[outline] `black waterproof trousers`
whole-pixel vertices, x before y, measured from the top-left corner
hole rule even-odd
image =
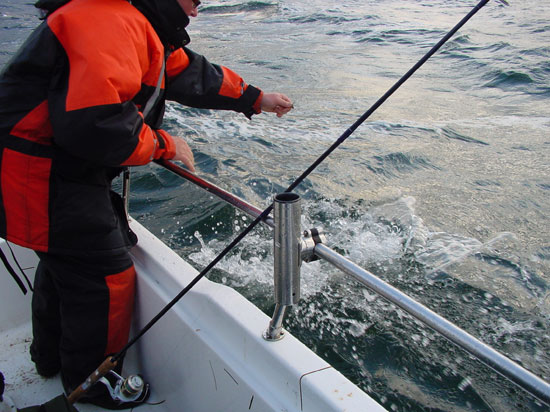
[[[67,390],[72,390],[82,383],[103,361],[107,355],[118,352],[126,344],[128,339],[135,291],[135,269],[128,253],[123,253],[115,256],[87,258],[37,253],[40,259],[35,278],[32,308],[33,341],[31,345],[31,357],[41,375],[52,376],[61,371],[64,384]]]

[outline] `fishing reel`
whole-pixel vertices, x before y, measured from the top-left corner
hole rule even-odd
[[[142,377],[138,375],[130,375],[126,378],[124,378],[113,371],[109,371],[107,375],[99,379],[107,388],[110,394],[113,399],[124,403],[136,401],[142,394],[145,388],[145,383]]]

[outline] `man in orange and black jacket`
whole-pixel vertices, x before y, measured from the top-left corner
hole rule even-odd
[[[126,167],[146,164],[156,159],[179,160],[194,171],[192,151],[183,139],[172,136],[161,128],[166,99],[194,107],[238,111],[249,117],[262,111],[274,112],[280,117],[293,108],[290,100],[281,93],[266,93],[244,82],[240,76],[226,67],[215,65],[185,47],[190,40],[184,28],[197,13],[197,0],[41,0],[36,5],[46,12],[45,20],[30,36],[0,75],[0,235],[9,241],[35,250],[39,256],[33,299],[33,339],[31,355],[40,375],[51,376],[60,371],[67,391],[74,389],[100,364],[107,354],[116,353],[127,343],[134,294],[135,270],[127,250],[137,242],[129,228],[120,197],[111,191],[111,181]],[[104,390],[99,389],[87,399],[108,408],[136,406],[146,398],[147,393],[137,402],[127,404],[107,396]]]

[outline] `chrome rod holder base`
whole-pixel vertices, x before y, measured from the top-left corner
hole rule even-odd
[[[284,306],[276,304],[273,316],[270,322],[267,330],[262,335],[265,340],[270,341],[277,341],[282,339],[285,334],[282,325],[285,313],[289,306]]]

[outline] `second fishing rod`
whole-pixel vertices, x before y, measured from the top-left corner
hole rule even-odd
[[[263,220],[267,219],[273,208],[272,203],[228,245],[176,296],[154,317],[116,354],[107,358],[87,379],[87,380],[71,393],[68,398],[70,403],[76,402],[98,380],[108,372],[113,369],[124,356],[128,350],[132,346],[208,273],[220,261],[236,246]],[[465,16],[407,72],[354,123],[284,191],[291,192],[300,184],[335,150],[363,123],[431,57],[467,22],[483,7],[490,1],[482,0]]]

